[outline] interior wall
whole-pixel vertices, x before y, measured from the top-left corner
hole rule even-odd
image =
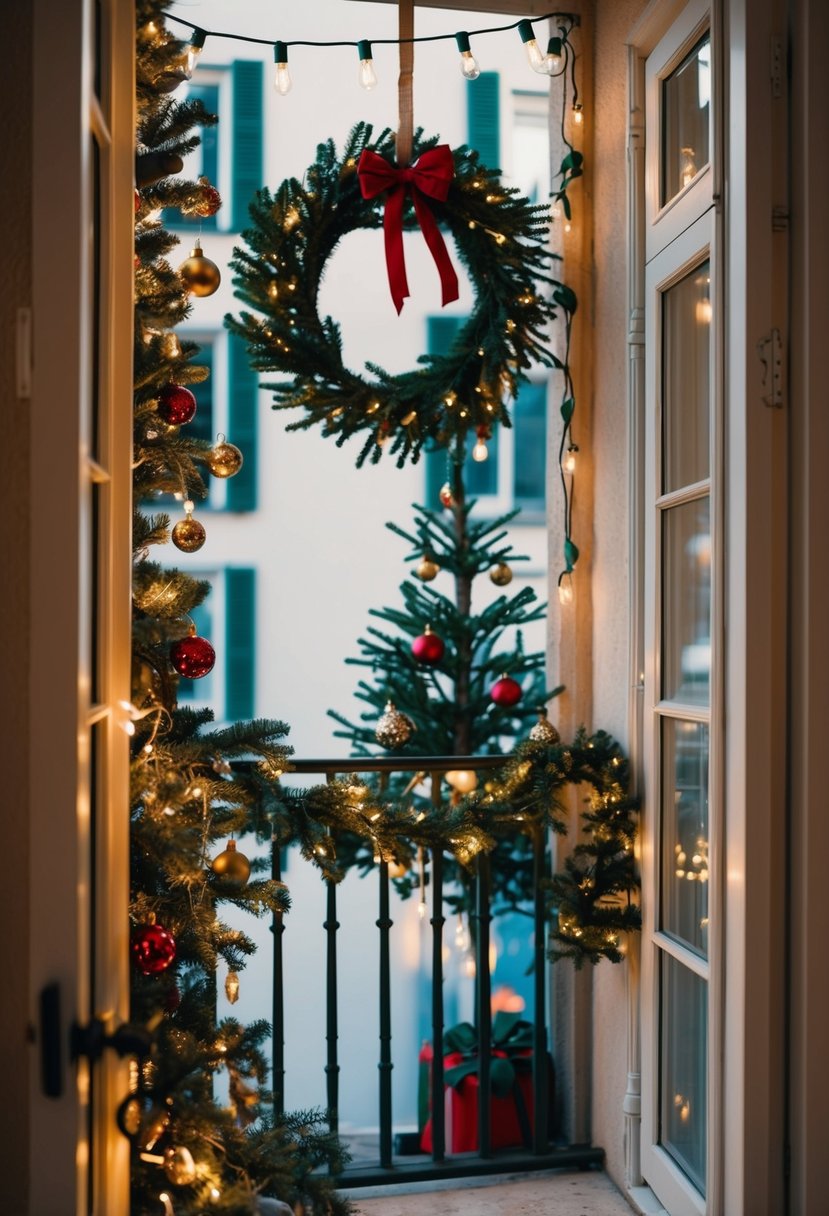
[[[7,1163],[28,1161],[29,1092],[28,1061],[21,1011],[26,1008],[28,987],[29,933],[28,751],[25,724],[27,720],[29,581],[29,402],[17,396],[15,357],[15,326],[18,308],[31,304],[31,199],[32,5],[15,3],[4,10],[4,32],[14,50],[0,75],[0,110],[5,118],[0,128],[0,163],[5,167],[3,197],[3,290],[0,294],[0,393],[4,422],[4,466],[0,486],[0,565],[8,580],[0,639],[0,658],[6,694],[0,702],[0,723],[6,758],[0,813],[0,831],[10,856],[0,888],[0,973],[3,977],[3,998],[0,1002],[0,1070],[12,1102],[3,1129],[3,1158]],[[2,1208],[10,1216],[22,1216],[28,1209],[28,1176],[23,1167],[4,1170]]]
[[[629,749],[629,504],[627,380],[628,350],[628,249],[626,128],[628,115],[627,34],[646,6],[643,0],[596,0],[594,27],[594,148],[592,165],[594,206],[592,339],[594,503],[593,558],[593,727],[607,730]],[[592,1140],[606,1150],[608,1171],[620,1186],[624,1185],[623,1103],[627,1081],[627,962],[617,966],[602,963],[595,971],[593,1005]]]

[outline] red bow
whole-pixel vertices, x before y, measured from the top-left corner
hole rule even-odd
[[[423,195],[445,202],[454,172],[454,163],[450,147],[444,144],[425,151],[413,167],[397,168],[373,151],[366,148],[361,154],[357,171],[363,197],[369,199],[385,191],[389,191],[384,212],[385,250],[390,289],[395,306],[399,315],[405,298],[410,294],[406,276],[403,241],[403,210],[406,188],[411,189],[417,219],[440,275],[443,305],[458,299],[458,280],[434,215]]]

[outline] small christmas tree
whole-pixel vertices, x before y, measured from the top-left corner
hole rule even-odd
[[[209,640],[197,636],[188,616],[210,590],[207,583],[149,560],[149,549],[170,540],[170,517],[137,509],[135,519],[131,889],[132,1017],[150,1030],[152,1044],[137,1070],[135,1087],[118,1112],[121,1128],[133,1141],[133,1211],[156,1211],[161,1192],[174,1185],[176,1216],[212,1211],[250,1214],[269,1210],[261,1196],[303,1203],[306,1211],[347,1212],[350,1205],[333,1194],[330,1174],[343,1166],[342,1152],[317,1111],[275,1118],[269,1114],[265,1023],[244,1026],[234,1018],[216,1019],[217,984],[222,981],[231,1003],[238,993],[238,974],[255,947],[247,935],[223,922],[220,909],[225,902],[258,915],[286,912],[289,898],[282,884],[260,875],[266,862],[248,861],[236,846],[236,838],[252,833],[271,839],[267,809],[274,783],[287,763],[283,723],[259,721],[210,730],[211,711],[193,712],[176,704],[179,678],[203,678],[216,658]],[[173,328],[190,312],[189,294],[209,295],[218,283],[218,270],[202,253],[175,270],[166,259],[178,242],[158,221],[159,209],[175,207],[187,215],[211,215],[221,202],[213,184],[171,178],[183,168],[183,157],[199,143],[195,128],[215,121],[196,100],[176,100],[170,95],[185,78],[186,48],[166,31],[158,0],[138,0],[138,152],[136,177],[135,500],[143,504],[157,495],[175,493],[185,500],[185,515],[171,532],[180,550],[194,552],[204,543],[205,530],[193,516],[193,500],[205,495],[204,475],[230,476],[243,458],[232,444],[211,445],[187,434],[196,403],[187,386],[205,378],[207,371],[193,363],[198,348],[177,338]],[[219,1102],[214,1081],[222,1073],[229,1097]]]

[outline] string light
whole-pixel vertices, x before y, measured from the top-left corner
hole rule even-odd
[[[560,604],[565,606],[573,603],[574,593],[571,574],[565,570],[559,577],[558,584],[558,592]]]
[[[535,71],[541,73],[545,72],[545,57],[536,41],[532,24],[528,19],[522,19],[518,24],[517,29],[525,49],[530,67]]]
[[[467,80],[473,80],[478,78],[480,74],[480,67],[478,62],[471,50],[469,34],[464,31],[460,31],[455,36],[458,49],[460,53],[460,71]]]
[[[289,92],[292,86],[292,80],[288,64],[288,53],[287,44],[281,40],[274,43],[274,62],[276,66],[274,82],[276,91],[283,96]]]
[[[568,448],[562,464],[563,471],[567,474],[572,476],[576,470],[576,458],[579,449],[577,445],[571,444]]]
[[[184,68],[187,79],[190,79],[197,65],[202,53],[207,38],[207,34],[202,28],[194,27],[186,55]]]
[[[477,436],[477,440],[472,450],[472,457],[476,462],[481,463],[487,460],[488,456],[488,450],[486,441],[489,436],[489,431],[487,427],[478,427],[476,432]]]
[[[358,45],[359,70],[358,77],[360,86],[367,91],[371,91],[376,87],[378,82],[373,62],[371,42],[367,40],[359,40]]]
[[[548,41],[547,49],[544,59],[543,71],[548,75],[552,76],[557,74],[562,67],[562,54],[563,46],[561,37],[551,37]]]
[[[572,120],[575,125],[583,125],[583,107],[581,102],[574,102],[572,106]]]

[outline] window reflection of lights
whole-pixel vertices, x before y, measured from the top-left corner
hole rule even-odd
[[[704,109],[710,104],[711,90],[711,77],[710,56],[711,50],[710,41],[705,43],[700,47],[698,55],[698,90],[699,108]]]

